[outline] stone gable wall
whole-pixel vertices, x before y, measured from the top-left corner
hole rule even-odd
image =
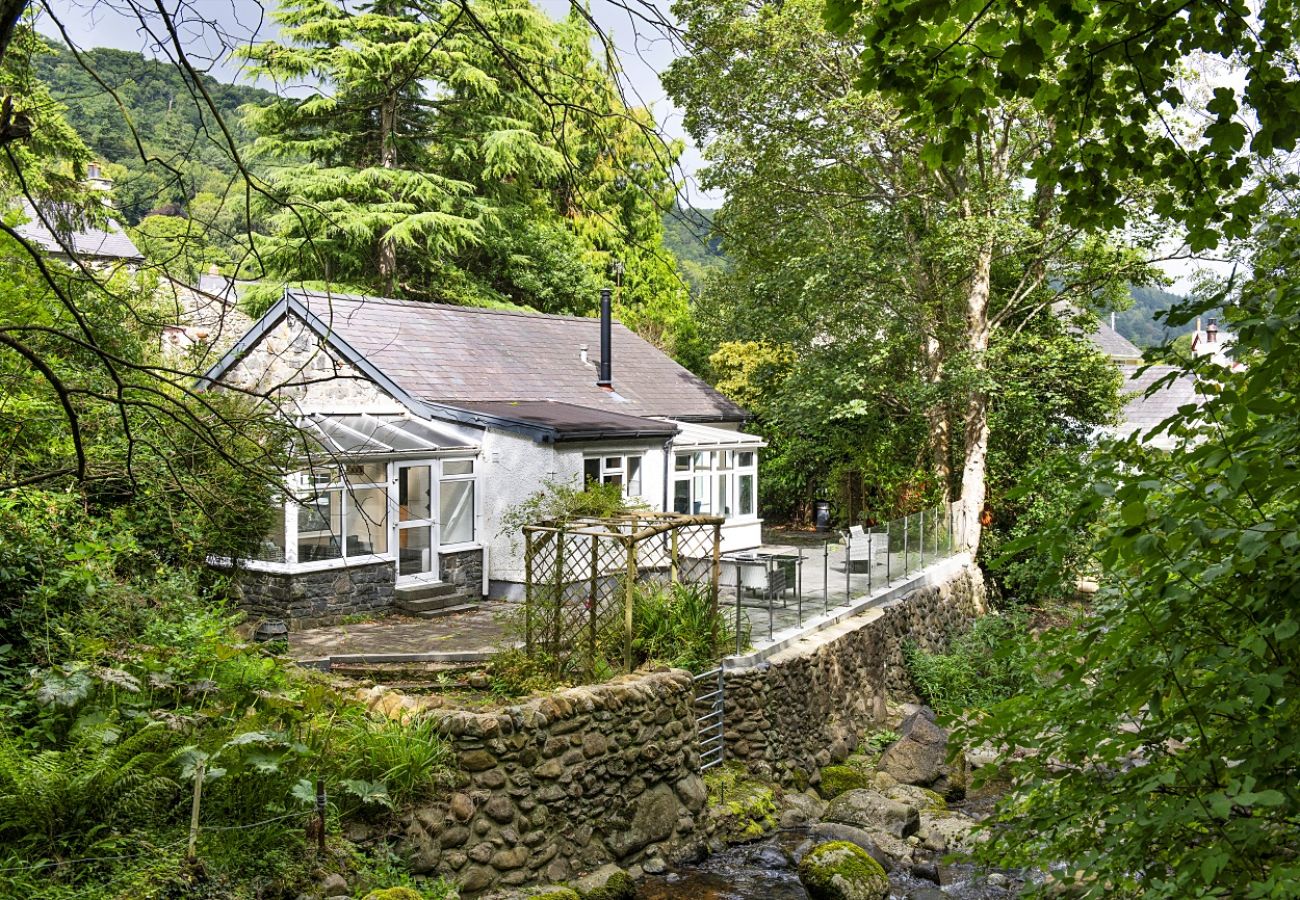
[[[491,887],[562,881],[614,860],[626,866],[654,856],[670,857],[696,831],[696,816],[706,802],[696,743],[692,680],[687,672],[677,670],[627,676],[605,684],[571,689],[505,709],[485,712],[433,710],[441,732],[450,742],[462,773],[462,784],[444,800],[416,811],[407,821],[405,841],[416,874],[436,872],[455,879],[469,895]]]

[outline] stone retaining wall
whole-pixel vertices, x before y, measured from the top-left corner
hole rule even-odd
[[[972,563],[938,585],[922,587],[846,620],[751,667],[726,671],[724,720],[727,759],[742,760],[755,775],[787,782],[815,781],[818,768],[847,758],[864,732],[877,724],[885,699],[916,699],[904,663],[903,645],[909,641],[931,651],[947,650],[947,636],[986,612],[985,589],[980,569]]]
[[[697,815],[705,803],[705,789],[699,771],[691,676],[681,670],[627,676],[605,684],[571,689],[505,709],[483,712],[434,710],[441,731],[452,744],[464,781],[453,794],[415,812],[407,821],[404,841],[414,873],[440,873],[456,880],[470,896],[491,887],[562,881],[613,860],[625,866],[656,857],[671,857],[695,834]]]

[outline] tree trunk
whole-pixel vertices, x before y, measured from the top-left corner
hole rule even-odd
[[[380,166],[385,169],[395,169],[397,164],[395,135],[396,129],[396,115],[397,97],[390,94],[382,103],[380,109]],[[381,237],[378,250],[378,275],[384,287],[385,296],[394,296],[397,265],[395,248],[391,240],[385,237]]]
[[[982,529],[981,515],[984,509],[986,494],[986,471],[989,431],[988,413],[989,397],[983,384],[990,333],[988,315],[993,249],[993,241],[989,236],[980,248],[973,267],[967,299],[968,343],[975,384],[967,400],[964,427],[964,453],[960,498],[957,513],[958,536],[961,544],[973,554],[978,552]]]

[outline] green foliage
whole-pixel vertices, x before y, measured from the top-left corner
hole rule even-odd
[[[1266,197],[1265,185],[1254,177],[1253,157],[1293,150],[1300,133],[1298,81],[1290,63],[1300,15],[1292,4],[1265,4],[1254,14],[1242,3],[1194,5],[1175,12],[1157,3],[1079,4],[1064,0],[1040,3],[946,4],[937,6],[927,0],[825,0],[825,18],[836,31],[850,36],[860,53],[859,84],[882,92],[899,108],[902,121],[928,140],[923,157],[931,167],[952,166],[974,155],[976,143],[1007,115],[1027,107],[1049,124],[1043,140],[1053,148],[1034,162],[1026,176],[1061,193],[1063,217],[1073,224],[1106,228],[1121,227],[1133,211],[1123,200],[1140,183],[1145,207],[1184,225],[1193,252],[1217,245],[1220,238],[1245,238]],[[1226,85],[1207,76],[1221,65],[1243,72],[1240,84]]]
[[[942,715],[958,716],[973,710],[983,710],[1025,691],[1036,683],[1036,644],[1023,612],[982,616],[966,632],[953,636],[947,654],[930,653],[913,645],[905,646],[904,651],[909,674],[922,697]]]
[[[1254,278],[1232,294],[1206,298],[1202,308],[1231,300],[1224,308],[1246,368],[1236,373],[1203,360],[1185,363],[1199,380],[1204,405],[1181,409],[1157,430],[1175,439],[1172,451],[1152,450],[1138,436],[1100,449],[1082,474],[1079,506],[1058,531],[1103,516],[1092,551],[1103,574],[1092,615],[1074,627],[1048,632],[1035,649],[1042,670],[1054,676],[1000,705],[962,739],[1033,751],[1002,760],[1014,791],[1001,807],[982,855],[1003,865],[1061,860],[1067,872],[1080,872],[1072,891],[1090,897],[1289,896],[1300,879],[1294,854],[1300,800],[1295,789],[1297,714],[1294,703],[1300,666],[1300,631],[1294,599],[1300,576],[1300,469],[1300,383],[1295,361],[1300,350],[1300,245],[1293,216],[1283,212],[1259,230]],[[1066,552],[1069,542],[1049,532],[1033,539]]]
[[[346,787],[351,781],[354,795],[371,803],[390,808],[401,808],[430,799],[439,788],[448,784],[455,767],[454,757],[448,744],[438,734],[435,720],[427,716],[405,720],[377,719],[356,708],[349,708],[321,735],[313,735],[313,740],[320,742],[323,753],[331,759],[331,771]],[[362,793],[366,784],[376,786],[375,790]]]
[[[678,267],[693,291],[699,291],[713,273],[725,269],[728,263],[722,248],[721,238],[714,232],[713,221],[717,210],[693,208],[676,203],[663,215],[664,245],[677,261]]]
[[[525,525],[549,522],[561,523],[584,517],[600,518],[625,514],[645,507],[641,502],[624,496],[622,486],[618,484],[589,482],[583,485],[546,480],[540,489],[502,514],[500,534],[516,536]]]
[[[556,670],[556,662],[542,654],[529,655],[518,649],[508,649],[494,654],[487,668],[490,679],[490,691],[498,698],[510,700],[567,686],[567,682],[559,679],[553,674]]]
[[[699,673],[714,667],[722,656],[734,651],[736,644],[734,624],[724,610],[714,608],[707,588],[697,584],[677,583],[665,586],[654,583],[638,584],[633,597],[633,656],[635,665],[653,661]],[[748,635],[741,635],[742,644],[748,645]],[[613,642],[621,648],[622,634]]]

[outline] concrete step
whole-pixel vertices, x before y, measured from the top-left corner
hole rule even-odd
[[[395,598],[399,601],[418,601],[441,598],[455,594],[458,590],[458,586],[450,583],[436,582],[430,582],[414,585],[398,586],[395,590]]]
[[[398,609],[412,614],[432,612],[463,604],[465,600],[465,596],[457,594],[444,597],[429,598],[418,600],[396,600],[394,605]]]
[[[444,606],[419,611],[403,608],[403,612],[408,615],[424,619],[432,619],[464,612],[471,611],[477,608],[476,604],[469,603]]]

